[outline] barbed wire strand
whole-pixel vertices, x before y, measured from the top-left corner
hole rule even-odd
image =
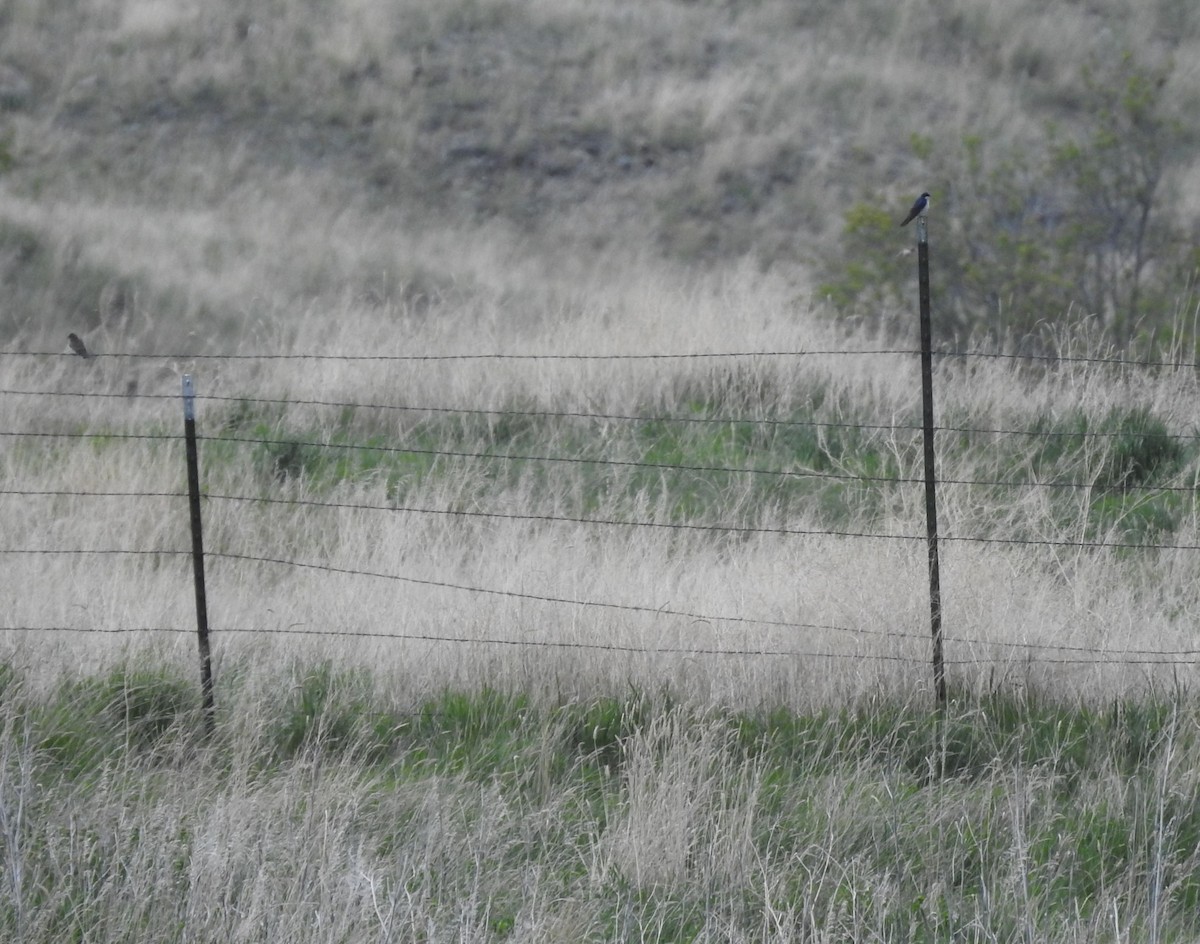
[[[303,440],[216,436],[198,436],[198,441],[295,448],[330,449],[388,454],[493,461],[580,464],[665,471],[819,479],[867,484],[912,485],[923,484],[924,480],[916,477],[885,476],[814,470],[809,468],[775,469],[694,465],[575,456],[545,456],[509,453],[488,453],[355,443],[334,443]],[[1200,490],[1200,484],[1184,485],[1167,485],[1147,483],[1122,483],[1017,480],[987,480],[939,478],[938,486],[1069,489],[1108,492],[1167,492],[1190,493]],[[87,433],[68,432],[0,431],[0,437],[58,438],[74,439],[183,441],[181,436],[166,434]]]
[[[700,623],[726,623],[754,625],[775,628],[837,632],[846,634],[928,642],[928,634],[894,630],[879,630],[825,623],[814,623],[740,616],[705,614],[662,606],[658,607],[542,595],[526,592],[477,587],[449,582],[337,567],[332,565],[218,552],[211,556],[229,559],[289,566],[348,575],[372,577],[444,589],[541,602],[684,618]],[[995,641],[959,637],[949,640],[958,644],[986,646],[999,645],[1031,650],[1091,652],[1095,647]],[[1124,650],[1140,655],[1193,654],[1195,650]]]
[[[828,630],[843,632],[856,632],[852,628],[829,624],[818,624],[737,616],[704,614],[693,611],[675,609],[665,605],[655,606],[586,600],[518,591],[476,587],[452,582],[340,567],[327,564],[219,551],[211,552],[206,551],[206,555],[219,559],[293,567],[349,576],[362,576],[439,589],[446,589],[505,598],[582,607],[588,607],[633,613],[676,617],[702,623],[726,623],[768,626],[782,628]]]
[[[736,534],[754,534],[915,542],[927,542],[927,535],[840,530],[824,527],[802,528],[767,526],[673,522],[542,514],[420,507],[415,506],[235,495],[203,492],[202,497],[208,500],[335,510],[351,510],[540,523],[552,523]],[[1170,544],[1138,542],[1096,541],[1076,539],[1016,538],[948,534],[939,536],[939,541],[1009,546],[1036,546],[1072,549],[1162,551],[1199,551],[1199,544]],[[0,496],[29,497],[169,498],[181,499],[189,497],[183,492],[150,492],[0,489]],[[80,550],[65,550],[61,553],[86,553]],[[38,553],[55,553],[52,549]]]
[[[209,361],[309,361],[404,363],[463,361],[496,361],[607,362],[611,361],[654,362],[668,360],[705,360],[808,357],[817,356],[910,356],[921,353],[917,350],[898,348],[885,348],[856,350],[819,348],[811,349],[744,351],[580,354],[576,353],[522,353],[488,352],[446,354],[325,354],[298,352],[294,353],[253,353],[237,354],[213,353],[89,352],[91,359],[151,359],[176,362]],[[69,359],[78,356],[69,351],[30,351],[0,350],[0,356],[56,358]]]
[[[618,652],[624,654],[753,657],[790,657],[893,661],[922,665],[926,665],[929,659],[892,653],[815,651],[795,649],[722,649],[707,647],[665,646],[642,646],[557,640],[539,640],[376,632],[362,630],[304,629],[294,625],[287,627],[214,627],[209,630],[214,635],[229,634],[312,636],[327,638],[355,638],[474,645]],[[989,645],[1037,649],[1046,652],[1091,652],[1091,658],[1047,658],[1039,655],[1039,664],[1096,665],[1188,665],[1200,656],[1200,650],[1127,650],[1108,652],[1090,647],[1043,646],[994,642]],[[93,634],[168,633],[180,635],[192,634],[196,630],[173,627],[145,627],[1,626],[0,633],[64,632]],[[947,665],[972,666],[991,664],[1015,664],[1014,657],[975,658],[945,660]],[[964,640],[946,637],[946,645],[962,645]]]
[[[498,418],[564,419],[637,424],[682,424],[825,429],[870,432],[922,432],[924,427],[916,423],[859,423],[790,419],[774,417],[650,415],[598,413],[579,411],[524,410],[509,409],[497,410],[451,407],[251,396],[198,394],[195,400],[222,403],[250,403],[281,406],[313,406],[346,410],[372,410]],[[1036,438],[1107,439],[1127,437],[1128,431],[1052,430],[1032,430],[962,426],[934,426],[934,433],[989,436],[1020,436]],[[94,398],[127,400],[132,398],[177,401],[181,399],[180,394],[142,394],[0,389],[0,395]],[[1194,433],[1164,433],[1166,438],[1183,441],[1200,440],[1200,432]]]
[[[599,465],[615,467],[707,473],[823,478],[871,483],[917,484],[924,480],[876,476],[868,476],[800,469],[785,470],[693,465],[575,456],[542,456],[507,453],[490,453],[353,443],[322,443],[317,441],[198,435],[198,442],[244,444],[276,447],[330,449],[398,455],[414,455],[438,458]],[[0,431],[0,437],[58,438],[67,439],[163,440],[182,441],[182,437],[163,434],[90,433],[66,432]]]
[[[0,555],[63,556],[86,556],[90,555],[107,556],[192,556],[191,550],[160,549],[85,548],[0,548]]]
[[[819,624],[738,616],[712,615],[660,606],[654,606],[585,600],[474,586],[367,570],[340,567],[328,564],[210,550],[205,552],[206,558],[285,566],[348,576],[376,578],[415,585],[530,601],[683,618],[700,623],[728,623],[767,626],[774,628],[803,629],[879,635],[906,636],[900,633],[886,633],[831,624]],[[19,548],[0,548],[0,555],[141,555],[164,554],[190,556],[190,551],[160,551],[112,548],[73,549]]]
[[[442,354],[340,354],[295,352],[291,353],[248,353],[242,354],[187,352],[90,352],[90,359],[148,359],[176,362],[212,361],[299,361],[440,363],[450,361],[583,361],[606,362],[610,361],[653,362],[667,360],[702,360],[846,356],[915,356],[921,353],[919,349],[899,348],[852,349],[836,348],[800,349],[786,350],[693,352],[629,353],[515,353],[489,352]],[[1179,370],[1200,368],[1200,363],[1193,361],[1081,355],[940,349],[931,352],[934,357],[948,358],[1009,360],[1053,364],[1078,364],[1155,369],[1169,368]],[[31,357],[65,359],[77,357],[72,351],[48,351],[0,350],[0,357]]]
[[[711,466],[610,459],[597,457],[543,456],[507,453],[485,453],[350,443],[346,444],[236,437],[199,436],[200,441],[308,448],[324,448],[460,459],[602,465],[620,468],[634,468],[686,472],[824,479],[872,484],[924,485],[924,478],[885,476],[825,471],[805,468],[787,469]],[[1096,482],[1009,480],[978,480],[939,478],[937,485],[1008,488],[1039,488],[1092,490],[1119,489],[1130,491],[1194,492],[1200,489],[1200,485],[1175,486],[1132,483],[1125,485],[1107,485]]]

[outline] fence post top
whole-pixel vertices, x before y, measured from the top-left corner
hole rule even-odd
[[[184,401],[184,412],[185,420],[190,421],[194,421],[195,417],[194,398],[194,387],[192,377],[189,373],[182,376],[182,394]]]

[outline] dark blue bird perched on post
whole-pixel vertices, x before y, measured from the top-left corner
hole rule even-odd
[[[80,356],[85,359],[91,359],[93,355],[89,353],[84,343],[80,337],[74,333],[69,333],[68,338],[68,343],[72,352]]]
[[[899,225],[903,227],[919,216],[924,216],[928,211],[930,204],[930,194],[924,191],[914,203],[907,216]]]

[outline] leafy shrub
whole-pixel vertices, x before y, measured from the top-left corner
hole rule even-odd
[[[1174,287],[1195,275],[1197,258],[1169,211],[1173,180],[1188,158],[1191,136],[1182,120],[1169,110],[1164,92],[1173,68],[1148,68],[1127,54],[1114,62],[1098,61],[1084,70],[1080,113],[1084,122],[1075,135],[1048,126],[1042,147],[994,145],[975,133],[965,136],[956,152],[936,152],[927,139],[913,137],[913,155],[931,167],[930,179],[936,213],[930,241],[938,250],[930,264],[936,333],[944,339],[977,335],[1031,337],[1047,322],[1078,306],[1122,346],[1142,337],[1152,341],[1175,312]],[[888,313],[907,304],[915,307],[915,267],[896,238],[893,219],[874,200],[853,204],[845,216],[840,252],[828,264],[822,294],[843,313]]]

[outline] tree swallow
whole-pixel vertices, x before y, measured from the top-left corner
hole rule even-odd
[[[71,333],[68,336],[68,343],[72,352],[86,359],[89,359],[93,356],[88,352],[84,343],[77,334]]]
[[[906,225],[918,216],[923,216],[927,213],[930,203],[930,194],[924,191],[914,203],[907,216],[899,225],[902,227]]]

